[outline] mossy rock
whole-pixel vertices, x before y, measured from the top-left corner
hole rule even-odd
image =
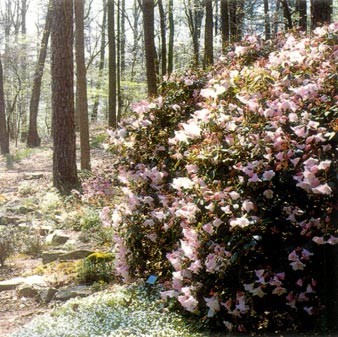
[[[86,260],[91,262],[94,263],[104,263],[108,262],[113,261],[114,257],[115,256],[111,253],[106,253],[96,252],[91,254],[85,258]]]

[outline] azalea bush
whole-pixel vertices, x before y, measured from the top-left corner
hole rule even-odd
[[[104,210],[101,217],[115,229],[116,270],[126,282],[136,276],[146,277],[152,274],[158,276],[164,287],[161,297],[200,317],[201,324],[240,332],[263,330],[277,331],[285,329],[297,330],[319,328],[318,324],[326,324],[327,305],[332,305],[327,292],[328,272],[327,260],[333,253],[338,240],[337,225],[337,188],[338,54],[337,36],[338,24],[318,28],[309,36],[296,32],[278,35],[275,41],[264,42],[254,36],[248,36],[241,45],[236,45],[209,74],[190,71],[183,75],[173,75],[163,84],[161,96],[150,101],[143,101],[133,107],[135,115],[122,122],[119,130],[110,132],[110,148],[118,159],[114,164],[126,201]]]

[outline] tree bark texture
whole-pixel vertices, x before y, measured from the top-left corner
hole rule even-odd
[[[198,67],[200,60],[200,45],[199,41],[201,34],[201,28],[203,16],[203,9],[199,0],[188,0],[185,4],[185,8],[188,24],[192,39],[194,56],[194,65]]]
[[[297,0],[296,3],[296,12],[297,12],[299,16],[298,25],[302,30],[306,31],[307,29],[307,1],[305,0]]]
[[[169,28],[169,34],[168,53],[168,74],[170,75],[173,71],[173,67],[174,51],[173,53],[174,45],[174,26],[173,7],[173,0],[168,0],[168,8]]]
[[[106,41],[107,9],[107,5],[106,0],[103,0],[103,15],[102,19],[101,38],[100,53],[99,70],[97,82],[96,87],[96,92],[94,100],[93,109],[91,116],[92,121],[97,121],[99,103],[100,101],[100,92],[103,73],[105,62],[105,53]]]
[[[52,91],[52,129],[54,146],[53,159],[53,182],[55,187],[63,194],[70,194],[71,190],[78,187],[78,183],[76,161],[76,143],[74,113],[74,88],[73,43],[73,0],[53,0],[53,16],[51,34],[51,48],[52,52],[51,59]]]
[[[29,125],[27,141],[27,146],[32,148],[35,147],[39,147],[41,144],[41,140],[38,134],[37,127],[37,122],[42,80],[44,68],[45,61],[47,52],[47,47],[50,33],[52,18],[52,1],[50,0],[46,17],[45,26],[42,38],[39,55],[38,61],[36,66],[33,85],[30,102],[30,110]]]
[[[6,120],[5,105],[4,91],[3,84],[3,69],[1,59],[0,60],[0,145],[1,153],[4,154],[8,154],[9,152],[9,136],[7,130]]]
[[[76,73],[77,77],[76,86],[76,109],[79,117],[80,137],[80,146],[81,156],[80,161],[82,170],[90,170],[90,155],[89,132],[88,112],[87,93],[86,67],[85,62],[84,32],[84,0],[74,0],[75,20],[75,42],[76,64]]]
[[[158,0],[159,11],[160,17],[160,24],[161,44],[161,52],[160,56],[161,60],[161,76],[163,77],[166,75],[167,71],[167,56],[166,35],[166,19],[162,0]]]
[[[271,38],[271,29],[270,25],[269,10],[269,2],[268,0],[264,0],[264,16],[265,32],[265,36],[266,40],[272,39]]]
[[[213,17],[212,0],[205,0],[205,11],[206,15],[205,24],[205,43],[204,66],[205,68],[213,64]]]
[[[109,55],[108,64],[109,70],[109,101],[108,122],[109,126],[113,128],[117,128],[117,111],[116,107],[117,99],[117,86],[116,79],[117,81],[116,66],[116,53],[115,30],[115,11],[114,0],[108,0],[108,33]]]
[[[143,0],[142,6],[143,10],[143,16],[144,38],[145,47],[146,65],[146,70],[148,90],[148,95],[149,97],[158,95],[157,94],[156,66],[156,56],[154,38],[154,0]]]
[[[222,49],[225,50],[229,42],[230,33],[229,28],[229,11],[228,0],[221,0],[221,25],[222,45]]]
[[[311,0],[311,4],[312,28],[314,29],[316,26],[321,25],[326,23],[330,23],[332,15],[332,12],[333,0]]]

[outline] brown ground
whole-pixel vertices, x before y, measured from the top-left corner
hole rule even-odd
[[[52,186],[52,151],[50,147],[44,147],[18,162],[6,163],[6,158],[0,155],[0,213],[6,211],[5,204],[14,199],[21,198],[18,194],[18,187],[24,180],[33,186],[38,185],[39,192]],[[45,313],[51,309],[48,305],[39,303],[37,300],[30,298],[18,298],[16,290],[10,290],[6,291],[0,291],[0,337],[7,337],[13,332],[32,320],[36,316],[40,314]],[[35,267],[42,264],[41,259],[18,256],[6,261],[6,266],[0,269],[0,281],[5,280],[24,275],[34,270]],[[103,151],[99,149],[92,150],[92,166],[94,167],[99,165],[106,155]],[[30,178],[35,174],[42,175],[38,180]],[[12,154],[18,150],[13,148]]]

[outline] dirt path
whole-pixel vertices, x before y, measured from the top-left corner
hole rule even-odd
[[[24,200],[19,192],[19,188],[24,184],[35,189],[40,193],[44,190],[49,189],[52,185],[52,151],[50,147],[45,147],[35,151],[25,158],[18,162],[14,161],[8,161],[5,156],[0,156],[0,217],[8,215],[7,208],[12,203],[17,203]],[[0,291],[0,337],[7,337],[13,332],[32,320],[36,316],[48,312],[51,308],[52,304],[44,304],[33,298],[20,298],[15,290]],[[34,268],[42,264],[42,260],[38,258],[34,258],[18,256],[9,260],[4,268],[0,268],[0,281],[9,279],[23,275],[28,272],[32,272]],[[92,152],[92,167],[99,167],[108,155],[102,149],[94,149]]]

